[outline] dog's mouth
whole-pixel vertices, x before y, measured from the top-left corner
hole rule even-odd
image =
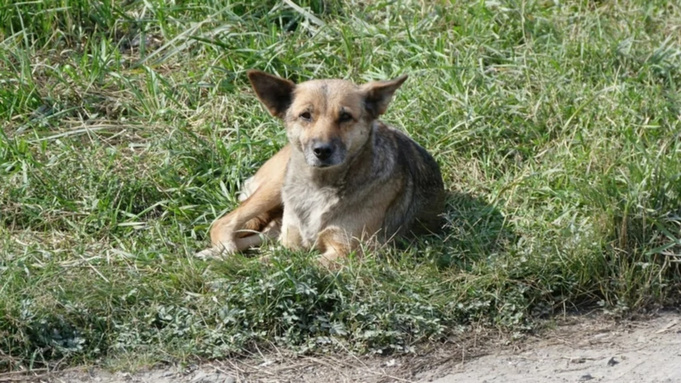
[[[322,169],[324,169],[334,167],[342,164],[342,161],[326,160],[322,160],[315,158],[310,159],[309,156],[307,162],[311,167]]]

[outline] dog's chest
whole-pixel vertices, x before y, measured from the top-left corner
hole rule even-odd
[[[283,186],[282,198],[284,203],[285,219],[290,224],[298,226],[305,246],[310,246],[315,242],[320,231],[324,229],[340,199],[336,189],[328,187],[319,188],[305,183],[294,183]]]

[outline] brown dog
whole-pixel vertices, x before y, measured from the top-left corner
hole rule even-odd
[[[408,77],[402,76],[390,81],[372,82],[359,86],[344,80],[315,80],[298,84],[260,71],[250,70],[248,76],[257,95],[273,116],[280,118],[285,123],[289,144],[264,164],[253,177],[245,182],[239,207],[216,221],[210,232],[213,247],[197,254],[204,257],[231,253],[260,245],[264,236],[276,238],[288,249],[318,249],[322,254],[320,261],[326,264],[357,250],[361,241],[373,245],[387,242],[395,236],[436,231],[441,227],[441,214],[444,207],[444,189],[439,167],[433,158],[420,146],[403,133],[387,126],[377,118],[385,112],[394,93]]]

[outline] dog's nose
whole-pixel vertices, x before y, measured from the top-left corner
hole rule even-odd
[[[313,152],[317,158],[321,160],[325,160],[329,158],[332,154],[333,152],[333,148],[331,144],[325,143],[316,143],[313,147]]]

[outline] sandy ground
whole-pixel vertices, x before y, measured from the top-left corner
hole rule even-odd
[[[457,339],[419,356],[385,357],[354,357],[348,356],[296,357],[279,353],[271,353],[233,360],[227,360],[182,368],[171,366],[133,373],[118,372],[114,373],[94,368],[82,368],[59,372],[30,375],[16,373],[0,374],[0,383],[14,382],[133,383],[171,383],[304,382],[365,382],[369,383],[392,382],[474,383],[517,382],[531,382],[561,383],[565,382],[672,383],[681,382],[681,313],[663,313],[644,320],[616,322],[602,317],[565,317],[557,327],[512,343],[506,336],[492,336],[489,332],[473,331],[464,339]]]
[[[432,381],[436,383],[485,382],[487,383],[506,382],[510,383],[519,382],[531,383],[536,382],[603,382],[632,383],[636,382],[655,383],[681,383],[681,315],[667,314],[646,322],[633,322],[622,325],[602,328],[592,323],[576,323],[565,328],[560,328],[546,338],[527,344],[516,350],[512,349],[500,350],[492,354],[477,358],[455,368],[450,374]]]

